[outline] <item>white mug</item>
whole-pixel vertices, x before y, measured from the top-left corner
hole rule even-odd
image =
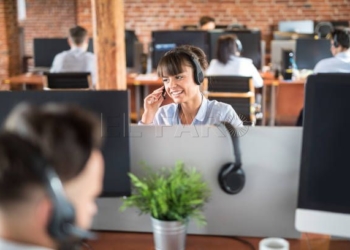
[[[289,250],[289,242],[282,238],[265,238],[259,242],[259,250]]]

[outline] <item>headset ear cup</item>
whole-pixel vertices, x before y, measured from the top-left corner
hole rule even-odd
[[[235,166],[235,163],[226,163],[221,169],[219,173],[218,179],[220,186],[225,193],[229,194],[233,194],[231,195],[237,194],[242,190],[245,184],[245,174],[242,168]]]

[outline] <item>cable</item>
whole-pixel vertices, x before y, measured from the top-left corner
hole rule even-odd
[[[311,246],[309,240],[308,234],[306,232],[305,235],[307,240],[308,250],[311,250]]]
[[[227,238],[235,240],[247,246],[252,250],[255,250],[255,248],[253,244],[248,241],[236,236],[228,236],[224,237]]]
[[[83,241],[82,240],[81,245],[82,245],[84,249],[93,250],[93,249],[87,242]]]

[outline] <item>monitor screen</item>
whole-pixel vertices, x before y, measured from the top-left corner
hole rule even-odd
[[[20,102],[25,102],[38,105],[50,102],[63,103],[70,103],[78,105],[96,114],[101,119],[102,127],[101,136],[103,136],[103,146],[102,151],[105,163],[105,171],[102,197],[117,197],[130,195],[130,182],[127,174],[130,170],[129,129],[129,116],[128,91],[24,91],[22,92],[0,92],[0,124],[2,124],[12,109]]]
[[[304,127],[303,131],[301,165],[299,187],[298,207],[296,215],[296,228],[301,231],[343,236],[350,236],[350,183],[349,178],[350,174],[348,150],[349,149],[350,133],[348,126],[350,122],[347,103],[349,99],[350,83],[350,74],[319,74],[310,76],[309,77],[306,84],[306,95],[304,113]]]
[[[54,58],[57,54],[70,49],[70,47],[68,43],[67,38],[34,38],[33,44],[34,58],[34,63],[35,67],[40,67],[51,68]],[[127,67],[134,67],[134,45],[138,40],[134,31],[132,30],[125,30],[125,41],[126,57],[126,61]],[[93,39],[90,38],[89,41],[88,51],[94,53],[93,44]]]
[[[135,51],[134,46],[135,42],[138,42],[137,36],[133,30],[125,30],[125,38],[126,56],[126,63],[128,68],[130,68],[134,67],[134,61]]]
[[[332,54],[330,50],[330,40],[326,39],[297,39],[296,42],[296,46],[295,59],[298,69],[314,69],[315,65],[321,60],[327,58],[332,57]]]
[[[300,20],[296,21],[280,21],[278,25],[278,30],[283,32],[287,32],[306,33],[314,33],[314,21],[310,20]]]
[[[152,68],[156,68],[161,57],[168,51],[178,46],[183,45],[191,45],[196,46],[200,48],[204,51],[206,55],[208,55],[207,42],[207,32],[198,30],[171,30],[173,31],[167,30],[169,31],[152,31]]]
[[[55,56],[60,53],[62,52],[70,49],[70,47],[68,43],[67,38],[34,38],[33,42],[34,62],[35,67],[41,67],[50,68],[52,65]],[[89,44],[88,51],[93,52],[93,41],[90,37],[89,42]]]
[[[235,34],[241,42],[243,49],[240,56],[252,59],[254,64],[257,69],[261,69],[261,32],[257,30],[219,30],[214,30],[209,32],[208,31],[209,36],[208,41],[209,39],[209,53],[208,60],[209,62],[216,57],[217,45],[217,41],[220,36],[226,34]]]

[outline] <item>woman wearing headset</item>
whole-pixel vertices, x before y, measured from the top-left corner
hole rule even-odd
[[[204,79],[204,72],[208,65],[205,54],[200,48],[192,46],[184,45],[176,48],[166,53],[161,59],[157,68],[158,75],[163,79],[164,86],[156,90],[144,99],[144,113],[139,124],[167,125],[184,124],[200,125],[209,124],[217,124],[221,122],[229,122],[235,127],[240,127],[244,125],[234,110],[230,105],[213,100],[211,101],[205,98],[200,91],[200,85]],[[160,107],[164,99],[166,94],[174,101],[174,103]]]
[[[240,53],[242,49],[242,45],[235,35],[223,35],[218,38],[217,44],[217,59],[213,59],[210,63],[209,67],[206,72],[206,76],[217,76],[224,75],[228,76],[230,75],[241,76],[245,76],[252,77],[254,84],[255,88],[261,88],[263,85],[263,80],[258,71],[253,64],[251,59],[240,57]]]

